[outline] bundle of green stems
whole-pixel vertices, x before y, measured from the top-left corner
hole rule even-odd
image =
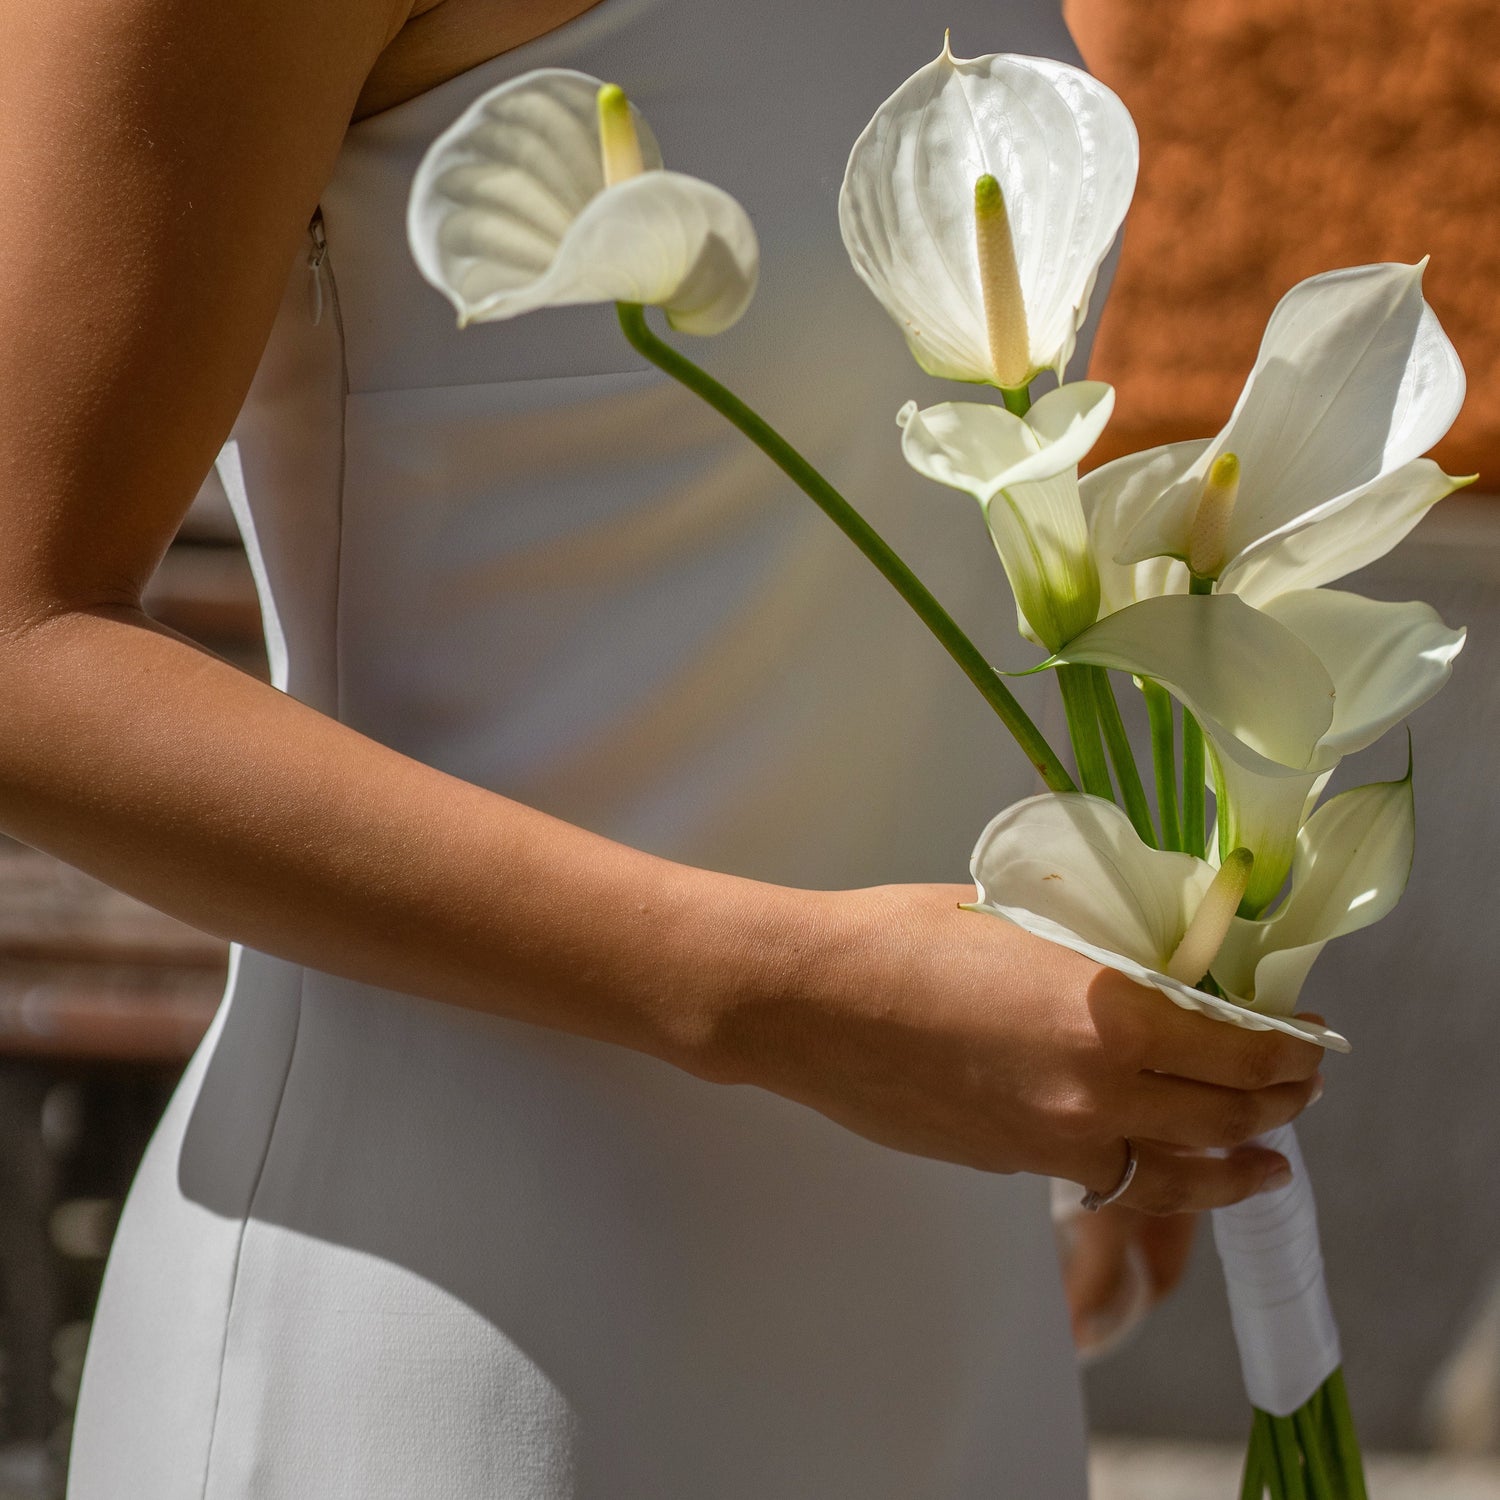
[[[617,315],[626,338],[641,355],[707,402],[752,441],[831,518],[913,609],[991,707],[1052,792],[1085,792],[1122,805],[1137,834],[1149,847],[1205,856],[1207,845],[1205,740],[1200,726],[1186,708],[1181,711],[1181,758],[1177,753],[1177,715],[1167,690],[1155,682],[1137,679],[1149,722],[1156,805],[1155,821],[1108,670],[1093,665],[1060,664],[1056,668],[1077,775],[1077,782],[996,670],[908,566],[824,476],[748,405],[650,329],[641,305],[621,303]],[[1254,1409],[1240,1500],[1368,1500],[1343,1374],[1337,1369],[1302,1408],[1284,1418]],[[1030,407],[1028,391],[1004,391],[1005,407],[1020,416]],[[1211,581],[1193,578],[1192,592],[1211,593]]]

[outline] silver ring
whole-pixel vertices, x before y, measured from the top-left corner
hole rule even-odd
[[[1088,1192],[1081,1201],[1081,1209],[1091,1212],[1095,1212],[1116,1201],[1127,1191],[1132,1182],[1138,1168],[1138,1157],[1134,1143],[1126,1137],[1127,1159],[1122,1175],[1116,1185],[1110,1191],[1103,1193],[1092,1191]]]

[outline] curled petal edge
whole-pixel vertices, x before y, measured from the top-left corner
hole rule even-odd
[[[747,213],[730,194],[703,180],[670,171],[651,171],[599,193],[570,224],[551,263],[532,283],[500,292],[462,309],[459,323],[501,320],[544,307],[622,301],[663,307],[674,329],[697,334],[719,333],[737,321],[752,300],[758,278],[758,243]]]
[[[1030,912],[986,903],[981,889],[979,901],[964,904],[962,909],[994,915],[1107,967],[1136,982],[1159,991],[1180,1008],[1251,1031],[1277,1031],[1339,1053],[1351,1052],[1351,1043],[1339,1033],[1311,1021],[1260,1013],[1232,1000],[1212,996],[1125,957],[1090,944],[1066,928]]]

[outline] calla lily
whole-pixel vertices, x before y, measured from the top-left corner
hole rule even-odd
[[[431,145],[415,176],[408,211],[409,244],[421,273],[456,306],[460,323],[501,320],[543,307],[614,301],[662,306],[675,329],[698,334],[716,333],[736,322],[750,302],[758,276],[758,243],[746,212],[728,193],[699,179],[662,169],[657,146],[644,122],[617,90],[571,69],[543,69],[526,74],[482,95]]]
[[[1368,747],[1435,694],[1447,682],[1466,632],[1447,628],[1432,607],[1420,602],[1390,603],[1323,588],[1288,592],[1267,601],[1261,610],[1296,635],[1319,657],[1335,687],[1334,711],[1329,725],[1305,766],[1257,765],[1226,750],[1207,724],[1218,802],[1220,849],[1246,845],[1256,853],[1257,872],[1245,899],[1250,910],[1261,909],[1276,896],[1294,859],[1300,828],[1312,801],[1342,757]]]
[[[1198,575],[1218,579],[1220,588],[1260,597],[1330,582],[1379,556],[1399,541],[1435,501],[1468,481],[1451,479],[1420,456],[1445,434],[1462,404],[1465,382],[1457,355],[1420,291],[1424,264],[1377,264],[1332,272],[1303,281],[1284,297],[1270,318],[1256,362],[1227,426],[1213,439],[1148,450],[1103,467],[1086,480],[1085,495],[1099,552],[1123,567],[1165,557],[1191,563]],[[1110,603],[1126,602],[1144,587],[1185,587],[1185,571],[1158,568],[1147,579],[1107,577],[1104,590]]]
[[[1429,459],[1418,458],[1360,488],[1341,509],[1259,546],[1227,563],[1215,584],[1215,592],[1235,594],[1258,606],[1284,592],[1320,587],[1378,560],[1402,541],[1438,501],[1473,482],[1474,476],[1451,477]],[[1165,555],[1131,563],[1118,562],[1135,517],[1206,454],[1212,439],[1169,445],[1122,458],[1091,472],[1079,482],[1101,585],[1101,611],[1107,614],[1145,598],[1188,592],[1191,577],[1186,562]]]
[[[1145,600],[1106,617],[1072,640],[1042,667],[1064,662],[1106,667],[1159,681],[1194,713],[1222,754],[1253,769],[1308,766],[1334,719],[1334,682],[1316,654],[1286,624],[1230,595],[1218,596],[1172,596]]]
[[[1245,906],[1259,911],[1275,898],[1291,868],[1299,827],[1341,757],[1367,748],[1446,684],[1466,633],[1447,628],[1431,607],[1421,602],[1389,603],[1330,589],[1293,590],[1254,608],[1235,595],[1172,595],[1139,601],[1103,618],[1060,650],[1053,661],[1081,662],[1120,670],[1159,682],[1195,714],[1207,739],[1217,796],[1220,850],[1246,847],[1256,857]]]
[[[906,81],[879,109],[852,149],[840,197],[840,225],[854,268],[899,325],[921,367],[941,377],[1020,389],[1049,367],[1061,375],[1087,311],[1098,270],[1118,231],[1134,189],[1139,154],[1135,130],[1125,106],[1108,88],[1078,69],[1047,59],[1001,54],[963,61],[954,57],[946,41],[941,55]]]
[[[1085,382],[1064,385],[1042,397],[1022,418],[994,404],[946,403],[920,411],[912,401],[899,412],[903,454],[911,466],[935,481],[969,493],[978,500],[1016,598],[1022,629],[1054,652],[1093,623],[1098,616],[1099,586],[1078,489],[1077,465],[1099,437],[1114,407],[1114,389],[1103,383]]]
[[[1227,903],[1214,902],[1226,881],[1224,872],[1191,855],[1151,849],[1139,840],[1125,813],[1110,802],[1083,794],[1048,793],[1017,803],[993,820],[979,839],[970,864],[978,895],[971,909],[992,913],[1160,991],[1177,1005],[1252,1030],[1280,1030],[1340,1051],[1350,1050],[1345,1038],[1315,1023],[1251,1008],[1234,997],[1209,994],[1171,972],[1186,943],[1211,929],[1193,964],[1218,973],[1215,952],[1235,920],[1232,889]],[[1308,932],[1322,934],[1321,909],[1308,902],[1302,924],[1289,924],[1284,934],[1304,947]],[[1263,965],[1271,947],[1254,958]]]
[[[1411,770],[1402,781],[1361,786],[1333,797],[1313,814],[1299,832],[1289,892],[1273,916],[1259,922],[1235,918],[1211,970],[1216,981],[1264,1014],[1291,1016],[1308,971],[1328,940],[1377,922],[1391,911],[1405,889],[1412,861],[1415,828]]]

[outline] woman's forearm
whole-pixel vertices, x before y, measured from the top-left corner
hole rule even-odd
[[[402,756],[232,668],[129,609],[65,612],[0,641],[0,827],[189,923],[297,962],[368,982],[622,1044],[707,1074],[718,1072],[723,1020],[754,994],[774,994],[788,985],[810,923],[827,921],[824,905],[777,887],[685,867],[614,843]]]

